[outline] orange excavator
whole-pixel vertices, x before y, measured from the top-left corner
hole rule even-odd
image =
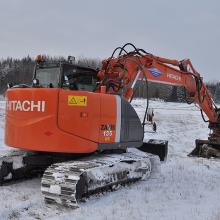
[[[167,153],[167,141],[155,140],[144,141],[144,127],[146,123],[148,104],[147,104],[143,122],[141,122],[136,112],[130,103],[135,93],[135,85],[138,80],[145,80],[147,88],[149,81],[186,87],[187,99],[195,101],[205,113],[209,119],[209,126],[212,131],[208,140],[196,140],[196,149],[191,153],[218,157],[220,136],[219,110],[215,105],[207,88],[189,60],[180,61],[167,59],[155,56],[129,43],[115,49],[111,57],[102,62],[101,70],[96,70],[75,65],[71,58],[67,61],[53,62],[45,60],[43,56],[38,56],[34,72],[33,83],[30,87],[24,84],[13,86],[7,90],[6,123],[5,130],[5,143],[9,146],[20,149],[0,157],[0,181],[4,182],[13,179],[18,179],[43,173],[41,188],[46,202],[64,206],[77,207],[77,202],[85,197],[95,193],[113,188],[119,184],[123,184],[150,177],[151,173],[157,169],[159,165],[157,154],[161,160],[165,160]],[[134,48],[129,52],[125,49],[129,46]],[[119,51],[117,58],[114,54]]]

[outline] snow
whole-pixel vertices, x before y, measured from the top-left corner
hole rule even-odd
[[[61,187],[57,185],[51,185],[50,188],[49,192],[52,193],[60,195],[61,193]]]
[[[76,181],[80,179],[81,178],[71,175],[70,176],[69,174],[68,179],[75,180]]]
[[[23,159],[20,157],[15,157],[13,160],[13,169],[18,169],[24,166]]]
[[[202,121],[199,110],[194,105],[190,105],[178,103],[169,103],[157,101],[150,101],[150,107],[154,109],[155,119],[157,126],[157,133],[145,132],[145,139],[160,139],[169,140],[169,154],[166,163],[162,163],[160,175],[154,178],[138,182],[119,189],[113,192],[109,192],[89,198],[85,203],[81,203],[79,208],[75,210],[66,209],[50,208],[46,207],[42,198],[40,190],[40,178],[38,178],[10,185],[0,187],[0,201],[1,205],[0,210],[0,219],[57,219],[68,220],[72,219],[81,220],[100,220],[127,219],[146,220],[165,219],[170,220],[197,219],[220,220],[220,160],[187,157],[187,155],[194,147],[194,142],[196,138],[206,139],[209,132],[207,124]],[[1,149],[2,154],[7,148],[3,143],[4,131],[4,103],[0,102],[0,133]],[[146,104],[146,100],[134,100],[134,106],[142,118]]]
[[[1,145],[0,146],[0,150],[7,149],[7,147],[4,143],[4,131],[3,133],[4,129],[4,125],[5,111],[5,102],[1,100],[2,98],[2,96],[0,96],[0,132],[1,130],[0,135],[0,141]]]
[[[90,190],[97,189],[97,188],[110,182],[114,182],[118,181],[118,177],[117,177],[116,173],[123,173],[121,172],[126,171],[130,174],[126,175],[131,179],[140,178],[144,172],[144,174],[145,174],[142,179],[150,177],[151,165],[150,158],[145,158],[143,161],[141,156],[139,157],[138,156],[134,154],[138,159],[134,162],[133,163],[119,162],[118,161],[117,166],[111,166],[112,163],[110,163],[110,166],[106,166],[101,169],[102,170],[95,168],[91,168],[87,173],[88,182],[92,181],[91,182],[89,189]],[[129,158],[129,154],[128,157],[122,158],[121,162],[122,161],[131,161]],[[143,172],[137,172],[140,168]]]

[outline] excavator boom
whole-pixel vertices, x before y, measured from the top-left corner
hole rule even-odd
[[[204,83],[202,78],[193,66],[190,60],[186,59],[179,61],[156,56],[136,47],[132,44],[128,43],[123,46],[118,48],[120,51],[118,57],[115,58],[114,55],[117,50],[116,49],[111,57],[103,61],[102,68],[98,74],[99,78],[102,83],[101,86],[106,85],[107,93],[120,94],[128,100],[131,100],[134,94],[134,87],[137,80],[143,79],[147,82],[149,81],[159,83],[185,87],[188,94],[187,98],[194,101],[200,108],[203,119],[204,119],[203,112],[208,116],[209,127],[212,131],[208,141],[196,141],[197,150],[193,154],[196,152],[200,152],[202,145],[205,144],[205,147],[209,146],[216,149],[220,149],[220,116],[219,118],[220,110],[216,106],[209,91]],[[126,46],[132,46],[135,50],[128,52],[125,50]],[[210,153],[213,157],[216,154]]]

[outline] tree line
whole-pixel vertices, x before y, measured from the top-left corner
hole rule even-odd
[[[0,60],[0,93],[2,94],[6,91],[8,83],[19,84],[25,83],[26,84],[31,84],[32,82],[35,60],[29,56],[20,59],[16,59],[10,58]],[[177,102],[185,102],[186,97],[187,93],[183,87],[179,87],[150,82],[142,81],[137,81],[135,88],[135,97],[150,98],[156,98],[161,99],[166,101]],[[75,63],[81,66],[88,66],[95,69],[100,68],[101,61],[98,59],[94,59],[82,57],[76,59]],[[206,84],[213,96],[213,98],[216,103],[220,103],[220,82],[208,82]],[[52,61],[60,60],[64,60],[64,57],[53,57],[47,56],[46,58]]]
[[[15,84],[13,85],[20,84],[26,84],[31,85],[32,83],[33,74],[35,62],[35,59],[34,59],[29,56],[28,56],[21,59],[15,59],[11,58],[3,59],[0,60],[0,94],[4,94],[7,88],[7,84],[10,83]],[[100,60],[96,59],[80,57],[80,58],[75,61],[76,64],[81,66],[85,66],[97,69],[96,68],[100,67]],[[46,59],[52,61],[65,60],[65,58],[63,57],[54,57],[46,56]]]
[[[151,82],[146,83],[145,81],[138,81],[135,87],[136,87],[135,92],[135,97],[148,98],[146,97],[152,98],[156,98],[161,99],[165,101],[172,102],[186,102],[188,99],[188,93],[185,89],[184,87],[180,87],[169,85],[162,84]],[[212,97],[215,103],[219,103],[220,105],[220,82],[207,82],[206,85],[212,95]]]

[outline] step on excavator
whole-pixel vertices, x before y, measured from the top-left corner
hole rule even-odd
[[[143,121],[141,122],[131,103],[135,92],[135,85],[138,80],[144,80],[148,89],[148,82],[150,81],[178,86],[184,86],[186,90],[186,98],[188,102],[195,101],[200,107],[203,118],[203,110],[209,119],[209,126],[212,131],[208,140],[197,140],[195,149],[191,155],[209,156],[218,156],[220,130],[219,121],[219,110],[215,105],[208,90],[199,74],[188,59],[180,61],[158,57],[146,52],[145,50],[136,48],[133,44],[128,43],[121,47],[116,48],[110,58],[102,61],[101,69],[97,70],[87,67],[77,66],[70,56],[68,60],[54,62],[46,60],[42,55],[37,56],[32,86],[24,84],[12,86],[7,90],[6,99],[7,104],[6,109],[5,143],[11,147],[19,149],[5,154],[0,157],[0,183],[30,177],[42,174],[41,190],[45,200],[49,204],[75,208],[79,206],[77,202],[92,194],[113,189],[117,186],[148,178],[158,171],[160,166],[160,160],[166,160],[168,146],[168,142],[163,140],[144,140],[144,128],[147,116],[149,103],[148,98]],[[129,46],[134,48],[130,51],[126,50]]]

